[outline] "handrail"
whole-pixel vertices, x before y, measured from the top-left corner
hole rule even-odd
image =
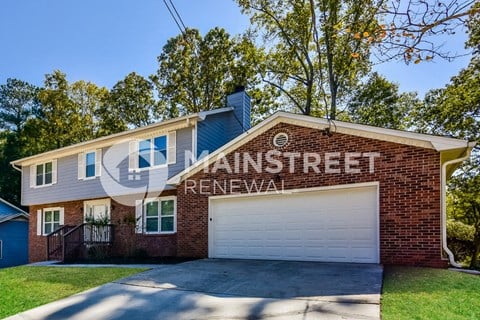
[[[113,224],[103,225],[99,225],[88,223],[84,223],[73,228],[63,235],[63,260],[65,260],[78,258],[86,253],[82,250],[88,247],[85,247],[91,245],[113,244]]]
[[[46,236],[47,244],[47,259],[50,260],[54,255],[59,253],[63,246],[63,238],[65,234],[69,232],[74,226],[69,225],[65,225],[59,228],[58,228],[50,233]],[[62,258],[63,261],[63,257],[59,257]]]

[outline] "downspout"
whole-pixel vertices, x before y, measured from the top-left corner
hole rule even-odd
[[[447,223],[446,203],[446,169],[448,165],[456,163],[462,162],[470,157],[470,152],[471,150],[468,145],[465,151],[465,155],[460,158],[455,159],[447,161],[442,164],[441,177],[441,202],[442,208],[441,206],[442,228],[442,246],[444,250],[448,256],[449,261],[452,266],[458,268],[462,268],[462,265],[456,262],[452,251],[448,248],[447,243],[447,230],[446,225]]]

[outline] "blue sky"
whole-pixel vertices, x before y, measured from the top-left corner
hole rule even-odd
[[[2,0],[0,4],[0,84],[5,82],[7,78],[18,78],[38,85],[42,84],[45,74],[59,69],[66,73],[70,81],[87,80],[109,88],[132,71],[148,76],[156,71],[157,67],[156,59],[167,39],[180,33],[161,0],[87,0],[77,1],[55,0]],[[376,69],[392,81],[399,83],[402,91],[418,91],[421,95],[430,89],[442,87],[462,68],[468,64],[468,57],[458,59],[451,63],[440,60],[429,63],[407,66],[401,62],[395,62],[379,65]],[[197,28],[203,33],[216,26],[224,27],[231,35],[243,32],[249,25],[248,18],[242,15],[233,0],[173,0],[188,27]],[[446,47],[453,51],[462,51],[465,35],[446,38]]]

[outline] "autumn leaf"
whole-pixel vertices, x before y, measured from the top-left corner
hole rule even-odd
[[[359,58],[359,54],[354,52],[355,53],[351,53],[351,57],[355,58]]]
[[[364,33],[363,31],[363,37],[368,37],[369,35],[369,33],[365,31]]]
[[[360,39],[361,37],[360,33],[355,33],[354,36],[355,39]]]

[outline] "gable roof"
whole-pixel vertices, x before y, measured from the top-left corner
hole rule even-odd
[[[129,138],[158,131],[175,130],[188,127],[198,121],[203,121],[207,116],[219,113],[228,112],[233,110],[233,107],[224,107],[206,111],[204,111],[193,114],[155,123],[145,126],[102,137],[95,139],[56,149],[39,154],[9,162],[14,166],[20,166],[29,165],[42,160],[62,157],[82,152],[88,149],[100,148],[110,146],[115,143]]]
[[[274,114],[256,126],[252,128],[207,156],[168,180],[167,183],[173,185],[177,184],[203,169],[216,161],[219,156],[229,153],[280,123],[290,124],[294,125],[322,130],[329,129],[334,133],[339,133],[407,145],[430,149],[442,152],[460,150],[462,154],[464,150],[473,148],[475,143],[464,140],[440,136],[430,135],[398,130],[381,128],[372,126],[339,121],[330,121],[326,119],[280,111]],[[457,158],[462,155],[459,153],[455,153],[449,157]]]
[[[17,207],[5,200],[1,198],[0,199],[0,223],[1,223],[12,220],[13,219],[20,218],[29,219],[29,214],[23,210]]]

